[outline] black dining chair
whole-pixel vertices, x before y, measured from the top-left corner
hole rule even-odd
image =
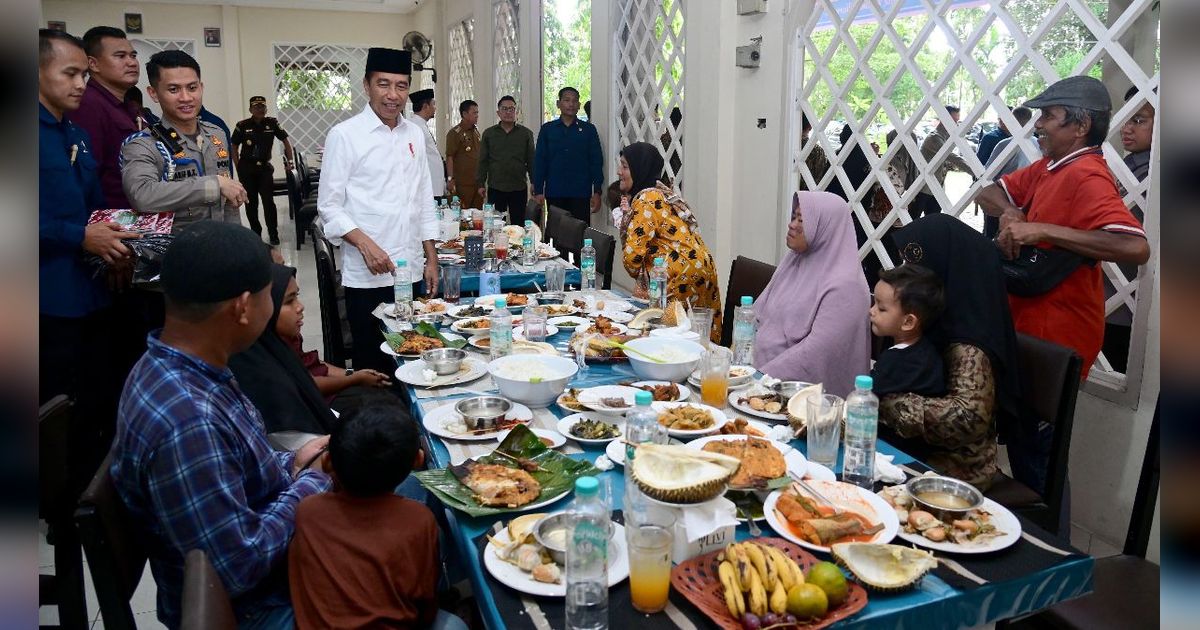
[[[722,322],[721,338],[720,345],[728,347],[732,344],[732,331],[735,309],[740,303],[741,296],[750,296],[756,300],[765,289],[777,266],[739,255],[732,263],[726,294]]]
[[[568,215],[559,218],[558,234],[555,238],[555,247],[561,252],[564,259],[568,258],[567,253],[571,254],[573,262],[578,265],[580,261],[580,254],[583,244],[584,235],[589,226],[584,222]]]
[[[208,560],[204,550],[194,549],[186,553],[183,586],[181,597],[181,619],[180,630],[233,630],[237,628],[237,621],[231,599],[214,567]]]
[[[1067,492],[1069,451],[1082,364],[1081,358],[1072,349],[1022,333],[1017,333],[1018,368],[1021,375],[1024,410],[1052,427],[1052,437],[1044,489],[1040,492],[1002,473],[998,473],[986,495],[1001,504],[1025,516],[1044,529],[1067,538],[1069,523],[1062,522],[1062,506]]]
[[[589,226],[585,228],[584,239],[591,239],[593,246],[596,251],[596,270],[598,281],[598,287],[605,290],[611,289],[616,245],[616,240],[612,235],[595,229]]]
[[[566,211],[556,207],[547,204],[546,209],[546,224],[543,230],[543,237],[547,242],[553,239],[557,246],[562,238],[562,219],[571,216]]]
[[[90,621],[87,617],[82,556],[82,549],[71,518],[78,493],[73,491],[68,465],[71,460],[69,452],[69,437],[73,419],[74,403],[65,395],[58,395],[39,407],[38,442],[39,518],[47,524],[47,541],[53,546],[54,574],[39,574],[39,606],[57,606],[59,626],[41,626],[75,630],[88,628]]]
[[[86,556],[105,628],[109,630],[137,630],[130,601],[142,577],[147,559],[146,551],[141,545],[140,532],[116,490],[110,471],[113,456],[111,452],[104,460],[82,496],[75,511],[74,519]]]
[[[322,324],[323,356],[325,362],[343,367],[352,355],[352,343],[348,334],[348,327],[342,325],[346,321],[344,301],[340,294],[340,281],[337,273],[332,246],[325,237],[321,225],[315,224],[310,227],[317,269],[318,295]]]

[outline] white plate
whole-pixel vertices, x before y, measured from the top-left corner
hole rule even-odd
[[[752,378],[751,380],[738,384],[729,383],[728,388],[730,392],[742,390],[752,386],[755,382]],[[687,383],[698,390],[701,388],[701,384],[697,376],[694,373],[688,376]]]
[[[503,294],[496,294],[481,296],[475,299],[474,304],[478,306],[491,306],[494,308],[495,301],[502,298],[507,299],[508,293]],[[524,309],[527,306],[536,306],[537,302],[535,298],[531,296],[526,296],[527,303],[519,306],[510,304],[507,305],[507,309],[511,312]]]
[[[464,441],[483,441],[500,439],[510,429],[498,430],[480,434],[464,433],[466,426],[461,424],[461,419],[452,402],[432,410],[425,415],[422,424],[431,433],[443,438]],[[507,415],[508,418],[524,421],[531,421],[533,417],[532,412],[527,406],[514,402],[512,408]]]
[[[616,323],[624,324],[630,322],[634,317],[634,315],[630,313],[617,310],[610,310],[598,311],[592,310],[586,312],[586,315],[593,318],[597,316],[602,315]]]
[[[460,319],[451,324],[451,330],[467,335],[476,335],[486,333],[490,328],[490,321],[488,317],[479,317],[475,318]],[[470,328],[466,327],[467,323],[481,321],[489,325],[482,328]],[[511,323],[514,327],[519,326],[523,320],[518,316],[514,316]]]
[[[616,385],[604,385],[580,390],[577,399],[582,405],[599,413],[607,415],[621,415],[635,407],[635,398],[638,391],[636,388]],[[628,407],[610,407],[603,405],[598,401],[603,398],[620,398],[627,403]]]
[[[677,384],[679,395],[675,400],[669,402],[678,402],[687,400],[690,396],[690,389],[682,384]],[[648,380],[646,381],[638,381],[631,384],[635,386],[644,386],[665,385],[674,384],[669,381],[662,381]]]
[[[762,438],[757,438],[764,440],[782,454],[785,461],[787,472],[803,477],[808,471],[808,462],[802,453],[795,448]],[[714,435],[698,438],[687,443],[686,447],[702,451],[704,445],[714,441],[740,441],[748,439],[750,436],[736,434],[732,435]]]
[[[574,315],[578,313],[579,309],[570,304],[546,304],[541,305],[547,309],[548,317],[566,317]]]
[[[748,404],[739,402],[739,398],[750,398],[750,392],[754,392],[758,390],[751,388],[738,391],[731,391],[728,396],[728,402],[731,407],[743,413],[757,417],[780,422],[788,422],[788,415],[785,413],[770,413],[765,411],[752,409]],[[761,393],[766,393],[765,388]]]
[[[562,316],[552,317],[547,320],[548,324],[554,325],[562,329],[573,330],[580,326],[586,326],[591,324],[590,320],[584,317],[571,315],[569,316]]]
[[[422,373],[426,366],[425,362],[420,359],[415,360],[398,367],[394,374],[397,379],[408,384],[419,387],[438,387],[463,383],[475,380],[487,374],[487,363],[467,356],[462,363],[468,368],[452,378],[446,377],[437,377],[432,386]]]
[[[484,565],[492,576],[505,585],[518,591],[536,596],[553,597],[565,597],[565,571],[561,582],[557,584],[550,584],[534,581],[530,574],[520,570],[517,566],[500,559],[496,554],[496,548],[490,541],[484,548]],[[609,564],[607,568],[608,584],[610,588],[625,580],[629,575],[628,555],[624,527],[620,524],[613,521],[614,533],[610,539],[608,556]],[[508,531],[505,527],[494,538],[503,544],[510,541]]]
[[[566,443],[566,437],[557,432],[544,429],[530,427],[529,429],[536,435],[541,438],[545,438],[551,440],[552,444],[547,448],[556,449],[562,446]],[[496,440],[502,442],[512,430],[505,430],[496,435]]]
[[[620,323],[616,323],[614,319],[611,327],[614,332],[610,334],[624,334],[628,333],[628,327]],[[587,334],[586,332],[590,327],[590,325],[577,331],[581,334]]]
[[[566,390],[556,399],[556,403],[560,408],[569,413],[585,412],[589,410],[586,405],[578,404],[581,409],[577,409],[563,404],[562,400],[567,394]]]
[[[967,554],[977,554],[993,552],[1007,548],[1017,542],[1021,537],[1022,528],[1019,521],[1011,511],[989,498],[985,497],[982,509],[991,514],[991,522],[1003,535],[990,538],[981,543],[960,544],[948,542],[934,542],[919,534],[910,534],[901,529],[897,533],[899,537],[910,543],[933,550],[950,553]]]
[[[421,314],[434,313],[444,313],[453,305],[451,305],[440,298],[434,298],[426,301],[414,300],[414,308],[416,312]],[[441,310],[431,311],[430,307],[434,305],[439,305],[443,307]]]
[[[559,329],[558,327],[547,322],[546,329],[546,335],[547,337],[555,335],[559,333]],[[513,330],[514,339],[517,338],[524,338],[524,326],[516,326]]]
[[[616,441],[623,442],[620,438],[624,435],[623,422],[615,422],[610,418],[594,413],[575,413],[558,420],[556,427],[558,432],[570,439],[586,445],[596,445],[605,444]],[[573,434],[570,430],[576,423],[585,419],[590,419],[616,426],[620,434],[612,438],[596,439],[581,438]]]
[[[490,352],[490,337],[486,333],[481,335],[474,335],[467,340],[469,346],[486,353]],[[485,341],[487,345],[483,345]]]
[[[847,507],[865,515],[869,521],[883,524],[884,528],[869,541],[873,543],[886,543],[892,540],[899,530],[899,523],[894,509],[880,497],[866,489],[834,481],[814,481],[809,482],[819,491],[836,503],[834,489],[840,489],[844,492],[856,492],[869,507],[874,510],[874,514],[867,513],[857,504]],[[773,491],[764,502],[764,514],[769,525],[784,538],[809,549],[826,553],[830,551],[828,547],[816,545],[794,534],[788,524],[776,513],[775,504],[784,490]]]
[[[608,443],[605,449],[605,454],[614,464],[624,466],[626,445],[624,440],[613,440]]]
[[[758,371],[752,366],[735,365],[730,367],[728,383],[730,387],[741,387],[750,383],[754,375]],[[700,373],[698,369],[689,374],[689,380],[694,380],[699,381]]]
[[[455,319],[461,319],[465,317],[461,314],[463,311],[478,307],[474,304],[460,304],[450,307],[447,311],[448,316]],[[491,305],[483,305],[482,308],[489,313],[495,308]]]
[[[712,415],[715,424],[707,428],[692,430],[679,430],[668,428],[668,434],[672,437],[684,439],[698,437],[711,434],[715,432],[728,421],[728,417],[719,409],[699,403],[677,402],[654,402],[651,407],[660,413],[674,407],[692,407],[704,409]]]
[[[821,464],[808,460],[807,463],[807,473],[804,480],[814,480],[832,482],[837,481],[836,474],[829,468]]]
[[[419,358],[421,353],[409,354],[400,354],[391,349],[391,347],[386,340],[381,343],[380,350],[384,353],[390,356],[405,358]],[[450,333],[441,333],[447,340],[453,341],[465,339],[461,335]]]
[[[747,419],[747,423],[752,427],[760,431],[765,435],[761,436],[753,436],[762,439],[772,439],[767,436],[771,428],[768,424],[760,421]],[[731,415],[729,417],[729,422],[732,422],[737,419]],[[731,435],[745,435],[743,434],[728,434]]]

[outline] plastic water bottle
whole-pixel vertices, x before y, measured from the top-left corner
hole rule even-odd
[[[657,308],[665,310],[668,302],[667,286],[668,282],[668,273],[664,257],[656,257],[648,277],[649,308]]]
[[[666,427],[657,422],[658,413],[652,409],[653,398],[651,392],[639,391],[635,396],[635,408],[626,413],[626,436],[627,445],[625,451],[625,488],[624,511],[627,525],[637,523],[637,518],[645,516],[648,506],[643,493],[633,480],[629,471],[635,458],[636,446],[644,443],[667,444],[669,438]],[[633,527],[626,527],[626,533],[632,532]]]
[[[740,306],[735,309],[732,338],[733,361],[735,365],[753,365],[753,352],[756,330],[756,324],[752,305],[753,299],[749,296],[741,296]]]
[[[484,228],[485,234],[485,241],[494,242],[493,238],[491,238],[493,223],[495,217],[494,204],[488,203],[484,203],[483,206]]]
[[[566,595],[565,599],[566,627],[571,630],[595,630],[608,628],[608,585],[607,572],[609,539],[612,526],[609,509],[599,494],[599,482],[594,476],[579,477],[575,484],[575,499],[569,518],[566,555]]]
[[[495,359],[510,355],[512,351],[512,319],[507,307],[505,298],[500,298],[495,301],[495,307],[489,318],[490,326],[489,333],[490,359]]]
[[[846,404],[845,449],[843,469],[843,481],[869,489],[873,487],[879,400],[873,393],[873,380],[870,376],[860,375],[855,378],[855,390],[847,397]]]
[[[592,244],[592,239],[584,239],[580,255],[581,285],[581,291],[587,292],[596,290],[596,251]]]
[[[398,258],[395,262],[396,268],[394,272],[394,294],[395,312],[400,321],[410,321],[413,313],[413,291],[406,261]]]
[[[532,220],[526,220],[524,224],[524,234],[522,240],[522,264],[526,266],[533,266],[537,261],[537,254],[536,243],[533,236],[533,224]]]
[[[459,197],[456,195],[452,197],[450,205],[452,216],[458,220],[461,231],[471,230],[470,220],[469,217],[464,217]]]

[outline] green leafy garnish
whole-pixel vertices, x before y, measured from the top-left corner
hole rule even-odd
[[[417,333],[427,337],[438,339],[444,343],[445,347],[460,349],[464,347],[467,343],[465,339],[450,340],[443,336],[437,329],[437,328],[428,322],[418,322],[413,329]]]

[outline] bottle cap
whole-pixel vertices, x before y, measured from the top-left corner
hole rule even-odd
[[[592,246],[592,239],[588,238],[583,241],[584,246]]]
[[[395,264],[398,268],[407,266],[407,264],[406,260],[402,259],[396,259]]]
[[[745,307],[746,306],[751,306],[753,302],[752,296],[741,296],[740,301],[741,306]]]
[[[651,392],[645,391],[638,391],[635,396],[635,402],[637,406],[650,406],[653,400]]]
[[[866,375],[858,375],[855,379],[855,385],[856,389],[867,390],[873,389],[873,377]]]
[[[525,219],[524,226],[527,227],[531,227],[533,224],[532,220],[527,219],[526,221]]]
[[[657,266],[661,266],[665,264],[665,260],[664,257],[656,257],[654,260],[654,265]]]
[[[460,200],[459,196],[455,195],[452,197],[452,201],[455,202],[459,202]]]
[[[597,494],[599,489],[599,484],[597,479],[592,476],[582,476],[575,481],[575,491],[577,496],[588,496]]]
[[[507,307],[506,298],[496,298],[494,305],[496,309],[504,309]]]

